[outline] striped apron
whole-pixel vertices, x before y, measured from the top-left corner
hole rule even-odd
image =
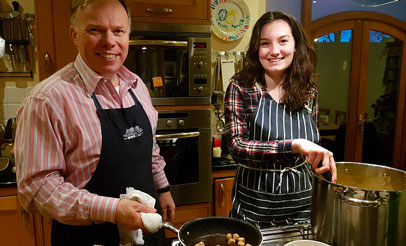
[[[238,165],[232,193],[233,208],[230,212],[231,217],[239,218],[247,221],[260,227],[265,227],[290,224],[295,224],[309,221],[311,213],[312,177],[311,167],[300,154],[287,154],[273,163],[264,163],[252,165],[248,163]],[[261,96],[258,106],[254,113],[251,121],[248,126],[250,139],[265,141],[304,138],[317,143],[320,137],[314,120],[308,107],[305,107],[302,111],[293,113],[285,110],[285,105],[277,103],[267,93],[266,96]]]

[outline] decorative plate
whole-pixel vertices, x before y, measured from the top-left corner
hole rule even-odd
[[[224,40],[229,41],[233,41],[238,39],[242,37],[249,28],[250,16],[248,7],[244,0],[212,0],[211,5],[211,29],[214,34],[218,37]]]

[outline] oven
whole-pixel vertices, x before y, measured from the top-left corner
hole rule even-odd
[[[152,23],[132,23],[130,39],[129,53],[124,65],[133,72],[140,76],[148,88],[154,105],[206,105],[210,104],[211,100],[212,87],[211,82],[211,56],[210,25],[199,25]]]
[[[212,194],[211,187],[211,139],[210,116],[210,108],[200,108],[202,109],[184,110],[158,110],[158,124],[156,136],[157,142],[160,148],[160,153],[166,161],[165,171],[166,175],[171,186],[171,192],[176,205],[210,202]]]

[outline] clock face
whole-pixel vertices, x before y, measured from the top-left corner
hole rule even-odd
[[[245,34],[249,27],[250,18],[248,6],[246,4],[244,0],[212,0],[211,5],[211,29],[214,34],[221,39],[228,41],[232,41],[236,40],[240,38]]]

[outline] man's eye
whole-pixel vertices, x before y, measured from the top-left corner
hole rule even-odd
[[[99,33],[98,29],[96,28],[90,28],[92,29],[88,29],[87,32],[91,34],[95,34]]]
[[[125,31],[121,29],[117,30],[114,32],[116,35],[121,35],[125,33]]]

